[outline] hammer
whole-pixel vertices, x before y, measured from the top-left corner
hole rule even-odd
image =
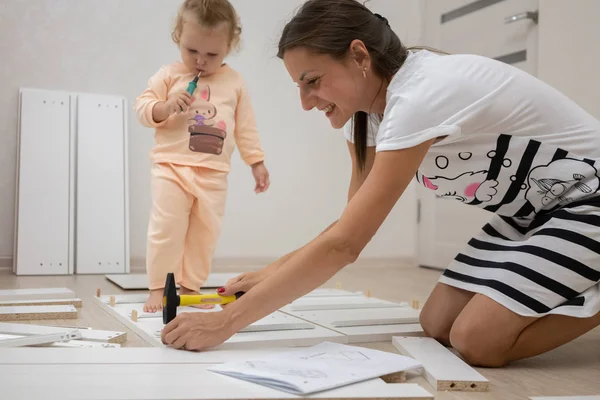
[[[178,295],[176,289],[174,273],[168,273],[166,280],[163,297],[163,323],[167,324],[175,318],[177,314],[177,307],[182,306],[204,304],[225,304],[230,303],[236,300],[244,294],[244,292],[238,292],[234,295],[230,296],[222,296],[218,294],[192,295]]]

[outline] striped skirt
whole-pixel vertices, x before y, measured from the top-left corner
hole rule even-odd
[[[532,220],[524,220],[496,215],[451,263],[440,278],[441,283],[484,295],[496,301],[519,315],[537,317],[549,314],[559,314],[583,318],[592,316],[600,312],[600,206],[591,204],[569,206],[545,215],[538,216]]]

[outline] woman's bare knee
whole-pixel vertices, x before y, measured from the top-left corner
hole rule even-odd
[[[501,367],[507,365],[510,360],[509,355],[511,349],[522,330],[535,319],[532,318],[521,317],[495,301],[483,295],[478,294],[471,300],[458,317],[452,327],[449,337],[451,346],[459,352],[466,362],[474,366],[485,367]]]
[[[449,337],[451,328],[455,320],[473,295],[472,293],[443,284],[438,283],[427,300],[420,314],[420,323],[425,334],[430,337],[434,338],[446,346],[450,346]]]
[[[473,366],[494,368],[505,366],[508,362],[507,353],[507,349],[499,348],[486,339],[485,327],[480,326],[477,321],[460,319],[453,326],[449,334],[449,340],[451,347],[453,347],[467,363]]]
[[[419,320],[421,326],[426,336],[433,338],[445,345],[449,347],[449,336],[451,325],[433,308],[435,307],[428,305],[431,303],[426,303],[420,313]]]

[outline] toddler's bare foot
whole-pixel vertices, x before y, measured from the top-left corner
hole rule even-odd
[[[143,311],[153,313],[162,310],[163,306],[163,295],[164,289],[157,289],[152,291],[151,289],[150,294],[148,299],[144,305]]]
[[[180,295],[196,295],[201,294],[197,291],[194,291],[186,288],[180,285]],[[191,307],[193,307],[201,309],[212,309],[216,306],[213,304],[200,304],[196,305],[192,305]]]

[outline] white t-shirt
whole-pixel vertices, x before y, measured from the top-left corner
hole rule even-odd
[[[600,185],[597,168],[600,160],[600,122],[564,95],[540,80],[512,66],[489,58],[473,55],[442,55],[422,50],[411,53],[388,87],[386,108],[379,128],[374,124],[369,131],[368,145],[376,147],[376,152],[397,150],[412,147],[433,138],[447,136],[432,146],[419,169],[417,180],[440,196],[455,198],[466,203],[476,205],[502,215],[525,218],[596,194]],[[346,138],[352,142],[352,119],[344,129]]]

